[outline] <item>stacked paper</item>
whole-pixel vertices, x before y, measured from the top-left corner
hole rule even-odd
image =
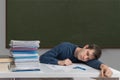
[[[18,71],[40,71],[39,62],[39,55],[37,49],[38,51],[40,41],[34,40],[36,41],[25,41],[15,40],[11,40],[10,45],[11,49],[10,50],[14,59],[14,61],[15,67],[11,69],[13,70],[11,71],[15,71],[13,72]]]

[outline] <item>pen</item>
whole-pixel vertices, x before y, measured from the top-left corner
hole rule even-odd
[[[78,66],[74,67],[73,68],[73,69],[77,69],[86,70],[85,68]]]

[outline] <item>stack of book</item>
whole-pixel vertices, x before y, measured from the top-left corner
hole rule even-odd
[[[13,67],[10,69],[14,72],[19,71],[40,71],[39,62],[39,57],[38,50],[40,41],[36,40],[32,41],[25,41],[15,40],[11,40],[10,45],[11,48],[10,51],[13,57],[14,61],[14,67]]]

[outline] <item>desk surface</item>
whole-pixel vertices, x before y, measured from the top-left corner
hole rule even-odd
[[[0,74],[0,78],[65,78],[80,77],[98,77],[99,75],[99,70],[94,69],[86,65],[80,64],[80,66],[82,66],[86,67],[86,70],[80,70],[76,69],[78,70],[74,69],[69,69],[69,65],[67,68],[67,66],[63,69],[61,70],[57,69],[55,70],[54,68],[54,70],[51,68],[50,67],[48,64],[40,64],[40,67],[41,71],[35,71],[21,72],[12,72],[8,70],[9,71],[1,71]],[[111,77],[119,77],[120,79],[120,72],[112,68],[111,68],[113,72],[113,76]]]

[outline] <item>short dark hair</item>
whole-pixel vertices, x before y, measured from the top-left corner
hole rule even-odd
[[[100,58],[102,53],[101,49],[98,45],[94,44],[89,44],[87,49],[94,49],[96,51],[93,53],[95,57],[95,59],[99,59]]]

